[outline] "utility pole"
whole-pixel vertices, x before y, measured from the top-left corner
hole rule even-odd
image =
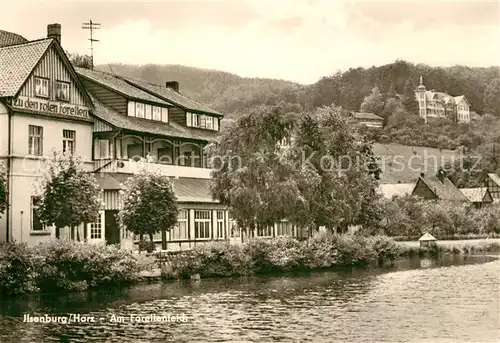
[[[90,31],[90,38],[89,38],[91,49],[90,47],[91,53],[91,69],[92,71],[94,67],[94,63],[93,44],[94,42],[98,42],[99,40],[93,38],[93,30],[100,29],[100,23],[94,23],[90,18],[89,22],[86,22],[82,24],[82,29],[85,29]]]

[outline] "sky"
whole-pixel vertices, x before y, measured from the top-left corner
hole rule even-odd
[[[109,1],[50,1],[17,0],[2,4],[0,17],[0,29],[17,33],[31,40],[45,37],[48,23],[60,23],[62,27],[62,47],[69,52],[89,53],[89,32],[82,29],[80,25],[90,19],[102,25],[93,37],[100,40],[95,43],[94,59],[96,64],[118,63],[135,64],[177,64],[225,71],[248,77],[260,77],[290,80],[305,84],[313,83],[322,77],[351,68],[377,66],[390,63],[398,59],[435,66],[448,66],[457,64],[476,66],[500,65],[500,1],[366,1],[306,0],[175,0],[143,2]]]

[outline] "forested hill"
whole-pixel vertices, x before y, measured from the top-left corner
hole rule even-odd
[[[478,113],[484,113],[487,107],[497,107],[485,105],[485,90],[491,102],[500,101],[500,67],[483,68],[460,66],[442,68],[399,61],[387,65],[368,68],[357,68],[324,77],[312,85],[302,85],[288,81],[257,78],[245,78],[226,72],[202,69],[178,65],[131,65],[115,64],[98,66],[97,69],[114,72],[119,75],[144,79],[161,85],[170,80],[179,80],[181,91],[186,95],[224,113],[229,118],[234,118],[263,104],[270,105],[281,104],[289,108],[305,107],[309,109],[324,105],[336,104],[350,110],[358,110],[363,100],[376,85],[383,94],[404,94],[405,90],[418,85],[419,76],[423,75],[426,88],[447,92],[452,95],[465,95],[471,104],[474,111]]]
[[[187,96],[222,112],[229,118],[234,118],[251,109],[263,105],[275,105],[282,101],[291,104],[298,103],[298,97],[307,87],[288,81],[259,78],[245,78],[227,72],[189,67],[180,65],[136,65],[112,64],[96,66],[97,69],[127,77],[139,78],[157,84],[164,85],[166,81],[178,81],[180,85],[180,91]]]

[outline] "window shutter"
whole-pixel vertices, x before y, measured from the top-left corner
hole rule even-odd
[[[193,126],[192,125],[192,113],[188,112],[186,112],[186,125],[189,127]]]
[[[215,131],[219,131],[219,118],[215,117],[213,119],[214,123],[213,124],[213,128]]]

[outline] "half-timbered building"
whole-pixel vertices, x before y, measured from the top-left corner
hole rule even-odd
[[[494,173],[489,173],[483,182],[483,186],[487,188],[492,198],[494,203],[500,203],[500,176]]]

